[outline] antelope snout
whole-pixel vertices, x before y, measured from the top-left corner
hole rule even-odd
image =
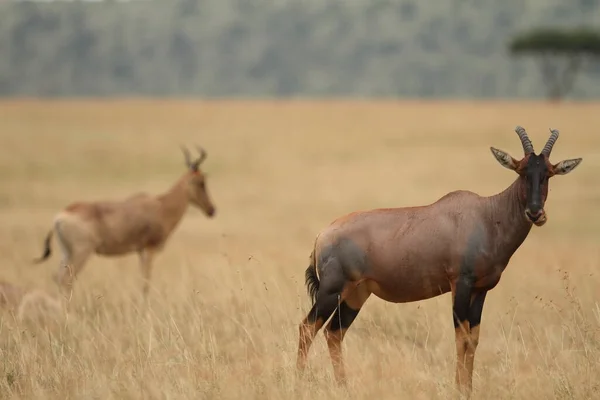
[[[542,208],[534,212],[527,208],[525,211],[527,218],[537,226],[541,226],[542,225],[546,222],[546,217],[545,212]]]
[[[206,210],[206,215],[210,218],[211,218],[215,215],[216,211],[215,207],[211,207]]]

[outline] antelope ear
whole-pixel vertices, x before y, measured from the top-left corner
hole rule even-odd
[[[511,170],[515,171],[518,166],[518,161],[511,156],[507,153],[493,147],[490,147],[491,152],[499,163],[504,167]]]
[[[573,170],[582,162],[582,158],[578,158],[576,159],[570,159],[561,161],[553,166],[553,171],[555,175],[563,175],[567,174]]]

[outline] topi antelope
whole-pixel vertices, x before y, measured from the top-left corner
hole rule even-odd
[[[338,219],[317,235],[305,275],[307,290],[312,299],[312,308],[300,325],[297,370],[302,373],[306,365],[308,352],[317,332],[333,314],[324,331],[336,379],[340,383],[346,382],[341,344],[346,332],[371,294],[389,302],[398,303],[420,301],[452,292],[457,359],[455,380],[458,390],[467,396],[471,393],[474,356],[478,342],[482,311],[487,292],[496,286],[511,257],[527,237],[533,224],[540,227],[547,221],[544,209],[550,176],[568,174],[581,163],[582,158],[565,160],[553,165],[548,159],[559,134],[558,130],[551,130],[551,135],[541,153],[536,155],[526,132],[521,126],[516,129],[524,150],[524,157],[519,161],[503,151],[491,147],[492,154],[501,165],[516,172],[518,177],[506,190],[489,197],[483,197],[469,191],[455,191],[447,194],[434,203],[424,206],[381,209],[352,213]]]
[[[183,217],[190,203],[199,208],[209,217],[214,217],[215,208],[208,194],[205,174],[199,169],[207,154],[202,148],[198,148],[200,156],[192,161],[189,151],[182,147],[188,170],[164,193],[154,196],[144,193],[138,193],[120,201],[77,202],[71,204],[55,216],[53,227],[46,236],[44,253],[41,258],[35,260],[36,264],[45,260],[51,255],[51,239],[55,232],[62,254],[61,266],[54,278],[63,291],[72,289],[73,280],[82,269],[91,254],[107,256],[124,255],[131,252],[137,251],[144,281],[143,288],[143,297],[147,299],[151,274],[153,257],[161,250]]]

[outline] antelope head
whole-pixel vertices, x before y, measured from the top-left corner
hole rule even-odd
[[[545,146],[540,154],[536,155],[531,142],[524,128],[517,126],[515,130],[521,141],[525,155],[521,160],[517,160],[504,151],[491,147],[491,151],[498,162],[503,166],[514,171],[520,176],[519,195],[521,200],[525,206],[525,218],[537,226],[545,225],[547,219],[544,207],[548,192],[548,180],[555,175],[565,175],[577,167],[581,163],[582,158],[564,160],[552,165],[549,159],[552,149],[559,135],[558,130],[550,129],[551,134]]]
[[[186,165],[189,170],[188,189],[188,199],[190,203],[199,208],[209,217],[212,218],[216,211],[208,193],[206,184],[207,178],[205,174],[201,171],[200,166],[205,160],[207,156],[206,152],[202,147],[197,146],[200,156],[192,161],[190,153],[185,147],[181,146],[185,159]]]

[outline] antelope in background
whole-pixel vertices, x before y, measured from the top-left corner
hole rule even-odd
[[[76,202],[69,205],[55,216],[52,228],[46,236],[44,254],[33,262],[39,263],[51,256],[51,240],[54,232],[58,241],[62,256],[60,267],[54,278],[63,293],[72,290],[73,280],[81,271],[90,255],[115,256],[137,252],[144,281],[143,286],[143,298],[147,299],[150,283],[153,258],[161,250],[183,217],[190,203],[199,208],[211,219],[215,214],[215,208],[208,194],[205,175],[199,170],[207,155],[203,148],[198,147],[200,156],[192,161],[188,149],[182,148],[188,170],[165,192],[156,196],[141,192],[119,201]]]
[[[297,365],[299,373],[304,370],[309,349],[318,331],[333,314],[325,332],[336,380],[340,383],[346,382],[340,342],[371,293],[388,302],[399,303],[420,301],[451,292],[457,356],[455,381],[459,392],[469,397],[471,392],[474,357],[478,343],[482,312],[487,292],[497,285],[510,259],[526,238],[533,224],[543,226],[547,220],[544,206],[548,192],[549,177],[568,174],[581,163],[582,158],[565,160],[553,165],[548,158],[559,135],[554,129],[540,155],[536,155],[526,132],[521,126],[515,129],[523,145],[524,156],[520,161],[500,150],[491,147],[492,154],[502,166],[517,173],[517,178],[508,188],[496,195],[483,197],[469,191],[459,190],[447,194],[434,203],[425,206],[379,209],[352,213],[338,219],[318,234],[305,275],[307,289],[312,299],[312,308],[300,325]]]

